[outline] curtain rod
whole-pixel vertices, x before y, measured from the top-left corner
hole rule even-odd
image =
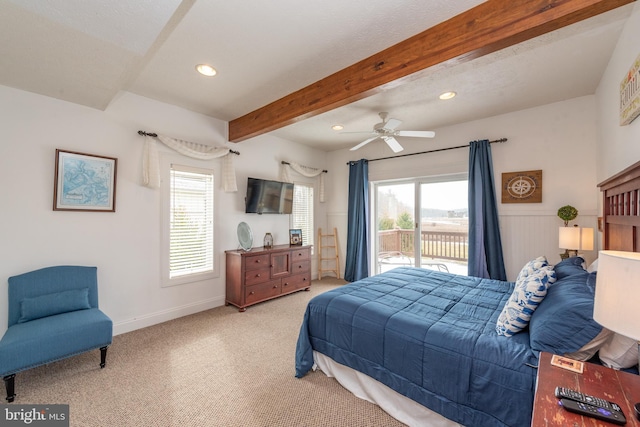
[[[387,157],[368,160],[370,162],[381,160],[392,159],[409,156],[438,152],[451,150],[455,149],[466,148],[470,146],[469,144],[466,145],[456,146],[420,152],[406,154],[395,156],[391,156]],[[507,141],[507,138],[500,138],[500,139],[489,141],[490,144],[495,143],[503,143]],[[353,162],[347,162],[347,166],[348,165]]]
[[[148,132],[142,131],[144,130],[139,130],[137,133],[140,135],[153,137],[156,138],[158,137],[157,133]],[[233,150],[229,149],[229,152],[233,154],[240,155],[240,152]]]
[[[290,163],[285,161],[281,161],[281,164],[290,165]],[[326,170],[322,170],[323,173],[328,173],[328,171]]]

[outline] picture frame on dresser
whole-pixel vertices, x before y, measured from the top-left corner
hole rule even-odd
[[[290,245],[295,246],[301,246],[303,243],[302,234],[302,230],[300,229],[290,229],[289,231],[289,235]]]

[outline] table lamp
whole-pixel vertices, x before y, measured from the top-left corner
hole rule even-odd
[[[604,250],[599,252],[593,318],[604,327],[615,332],[635,340],[640,340],[640,316],[638,312],[638,301],[640,301],[640,253]],[[640,412],[640,403],[635,403],[636,417]]]
[[[594,228],[582,228],[575,226],[573,227],[559,227],[559,247],[565,249],[564,254],[561,254],[561,258],[565,259],[571,256],[572,251],[576,257],[579,255],[578,250],[587,251],[591,251],[594,247]]]
[[[582,227],[580,230],[580,250],[585,251],[592,251],[594,248],[594,228]]]
[[[580,252],[577,252],[577,256],[587,259],[582,251],[592,251],[594,248],[594,228],[589,228],[584,227],[580,229],[580,244],[579,248]]]
[[[571,256],[570,252],[574,252],[577,257],[577,253],[580,248],[580,243],[581,235],[580,228],[576,227],[559,227],[559,248],[565,249],[565,253],[561,255],[562,260]]]

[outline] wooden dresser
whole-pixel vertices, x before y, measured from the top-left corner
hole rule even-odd
[[[226,295],[225,304],[237,306],[242,313],[248,306],[300,290],[309,290],[311,283],[311,246],[276,245],[269,249],[261,248],[254,248],[247,252],[243,250],[232,250],[226,251]]]

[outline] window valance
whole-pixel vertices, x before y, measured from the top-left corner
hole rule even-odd
[[[280,169],[280,180],[284,182],[293,182],[289,173],[289,168],[298,173],[306,177],[315,177],[320,176],[319,181],[319,202],[325,202],[325,186],[324,173],[328,172],[324,170],[301,165],[297,163],[282,161]]]
[[[155,141],[156,139],[168,147],[181,154],[188,157],[201,160],[208,160],[223,157],[222,162],[222,184],[225,192],[233,192],[237,191],[237,187],[233,155],[239,153],[228,148],[224,147],[216,147],[187,141],[169,137],[163,135],[151,134],[141,131],[137,132],[146,136],[143,151],[143,184],[148,187],[153,188],[159,188],[160,184],[160,177],[158,153]]]

